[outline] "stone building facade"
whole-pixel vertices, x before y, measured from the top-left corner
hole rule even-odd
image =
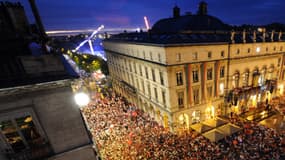
[[[283,69],[284,45],[285,45],[283,32],[231,31],[228,26],[218,19],[207,14],[207,5],[203,2],[200,6],[201,11],[193,15],[185,15],[181,16],[176,6],[174,9],[174,17],[160,20],[155,24],[150,31],[138,33],[122,33],[105,40],[104,45],[107,56],[110,73],[113,81],[113,85],[116,90],[126,96],[130,101],[138,106],[148,113],[158,122],[164,126],[173,129],[181,127],[188,128],[192,124],[220,115],[225,115],[231,112],[240,113],[251,108],[256,108],[258,103],[269,99],[278,94],[283,94],[283,85],[284,73]]]

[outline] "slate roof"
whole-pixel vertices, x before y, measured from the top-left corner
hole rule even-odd
[[[217,18],[213,16],[207,15],[185,15],[180,17],[172,18],[162,19],[155,23],[152,28],[151,32],[158,33],[177,33],[185,31],[227,31],[231,29],[231,27],[223,22]]]

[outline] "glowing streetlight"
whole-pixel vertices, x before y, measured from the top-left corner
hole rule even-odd
[[[80,107],[85,106],[90,102],[90,98],[89,97],[86,93],[82,92],[78,93],[76,93],[74,97],[75,99],[76,104],[80,106]]]

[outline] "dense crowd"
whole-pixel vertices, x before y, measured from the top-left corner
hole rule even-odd
[[[174,134],[165,129],[157,123],[148,115],[128,102],[122,97],[109,89],[105,96],[101,96],[98,92],[90,104],[82,110],[88,122],[89,127],[95,142],[100,152],[102,159],[107,160],[183,160],[199,160],[201,159],[208,160],[272,160],[285,159],[284,155],[285,151],[285,138],[284,134],[278,134],[273,130],[257,124],[253,122],[246,122],[236,119],[232,122],[243,128],[243,130],[218,142],[212,142],[192,130],[186,131],[182,134]]]

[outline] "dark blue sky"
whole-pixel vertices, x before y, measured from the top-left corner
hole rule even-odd
[[[152,26],[158,19],[165,18],[172,16],[172,9],[175,3],[181,8],[181,13],[183,14],[188,11],[196,13],[199,1],[200,0],[36,0],[36,2],[46,30],[65,29],[88,29],[97,28],[99,25],[104,24],[106,28],[130,28],[145,27],[143,17],[147,16]],[[208,4],[208,12],[209,14],[217,17],[226,23],[239,25],[240,24],[266,24],[274,22],[278,22],[285,23],[285,15],[284,10],[285,4],[285,0],[205,0]],[[24,6],[30,21],[32,24],[34,21],[28,4],[28,0],[9,0],[15,2],[17,1],[21,2]]]

